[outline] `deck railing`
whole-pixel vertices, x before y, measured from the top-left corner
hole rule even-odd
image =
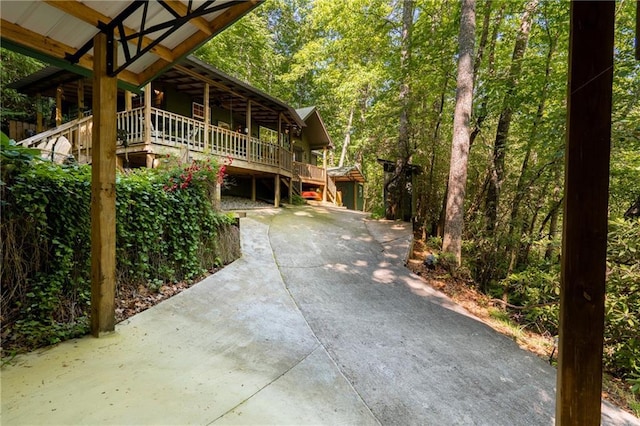
[[[77,158],[87,155],[91,144],[92,132],[92,117],[84,117],[69,122],[57,127],[38,134],[23,140],[18,143],[19,145],[31,148],[37,148],[41,150],[43,157],[60,160],[70,154],[75,154]],[[62,137],[66,138],[69,144],[62,144],[58,142]],[[62,146],[71,148],[66,151],[66,148],[62,149]]]
[[[264,165],[276,167],[286,171],[292,171],[292,152],[283,147],[243,134],[213,125],[206,127],[204,122],[155,108],[151,108],[150,129],[145,128],[144,107],[117,113],[117,125],[119,142],[118,146],[131,148],[147,144],[179,148],[184,147],[193,152],[208,153],[218,156]],[[68,123],[21,141],[20,145],[44,149],[61,136],[67,137],[73,148],[73,153],[79,161],[89,159],[92,140],[92,115]]]
[[[326,170],[317,166],[312,165],[298,162],[293,162],[293,169],[295,173],[299,176],[304,179],[309,179],[321,182],[325,182]]]

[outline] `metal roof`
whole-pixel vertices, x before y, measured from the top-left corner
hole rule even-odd
[[[189,56],[156,80],[159,85],[164,83],[174,85],[181,92],[197,98],[204,93],[204,81],[210,82],[210,99],[220,102],[224,108],[246,111],[248,101],[251,101],[251,115],[259,122],[267,124],[277,124],[279,112],[284,115],[284,122],[293,127],[301,128],[305,127],[305,123],[291,106],[280,100],[248,84],[219,70],[213,66],[198,59],[193,56]]]
[[[2,0],[0,9],[2,46],[33,56],[65,69],[72,69],[89,76],[93,69],[93,37],[101,31],[112,37],[116,52],[109,65],[109,74],[118,76],[119,80],[135,87],[142,86],[255,7],[262,1],[250,0],[245,1],[225,0],[208,1],[200,0],[85,1],[73,0]]]
[[[327,169],[327,174],[331,177],[336,181],[354,181],[364,183],[366,180],[364,176],[357,165],[352,166],[334,167]]]
[[[305,127],[305,122],[301,119],[293,108],[282,101],[233,77],[226,74],[216,68],[193,57],[189,56],[178,65],[176,65],[154,80],[154,86],[158,87],[167,86],[173,86],[178,92],[186,94],[193,98],[202,100],[204,89],[205,81],[210,82],[210,98],[212,103],[218,102],[227,109],[239,111],[246,111],[248,100],[252,103],[252,116],[258,123],[274,126],[278,123],[278,114],[282,113],[285,117],[283,121],[291,126],[300,128]],[[84,78],[82,76],[55,66],[50,66],[6,86],[15,89],[21,93],[33,96],[40,94],[44,96],[55,97],[59,86],[62,90],[66,101],[77,103],[77,81]],[[84,95],[87,102],[92,96],[92,79],[84,79]]]

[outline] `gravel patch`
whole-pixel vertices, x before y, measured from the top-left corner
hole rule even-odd
[[[225,211],[246,210],[256,209],[273,208],[273,204],[258,200],[254,201],[250,200],[250,199],[232,196],[221,196],[221,210]]]

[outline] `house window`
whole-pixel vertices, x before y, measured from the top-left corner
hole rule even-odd
[[[205,116],[205,109],[203,104],[198,104],[200,103],[193,102],[192,105],[192,117],[195,119],[199,119],[204,120]]]
[[[264,127],[260,126],[259,133],[259,139],[262,141],[274,144],[278,144],[278,133],[274,130]]]

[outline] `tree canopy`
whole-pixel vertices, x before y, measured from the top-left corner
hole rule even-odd
[[[461,1],[413,0],[409,24],[405,0],[277,0],[266,3],[198,51],[199,56],[296,106],[317,105],[335,143],[336,155],[329,163],[359,163],[366,177],[366,209],[383,216],[384,171],[376,160],[405,158],[423,171],[410,186],[416,197],[415,221],[425,238],[438,243],[443,235],[454,121]],[[473,79],[473,95],[465,198],[463,206],[462,254],[464,267],[482,290],[511,304],[536,306],[523,315],[526,325],[554,334],[557,329],[557,303],[564,174],[569,22],[569,3],[559,0],[489,0],[477,3]],[[610,371],[623,363],[626,377],[640,377],[640,339],[620,330],[639,326],[640,255],[635,251],[640,235],[634,218],[627,213],[640,200],[640,63],[634,57],[635,3],[627,0],[616,3],[616,36],[613,93],[610,211],[611,224],[607,310],[608,333],[606,349]],[[411,29],[410,46],[404,36],[408,24]],[[615,260],[629,254],[628,263]]]

